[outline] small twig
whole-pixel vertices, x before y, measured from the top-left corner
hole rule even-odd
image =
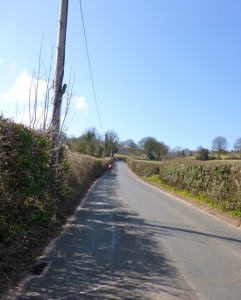
[[[3,272],[4,277],[5,277],[10,284],[12,284],[12,282],[8,276]]]

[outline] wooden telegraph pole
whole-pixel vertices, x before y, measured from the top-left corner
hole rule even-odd
[[[59,143],[61,111],[62,98],[66,90],[67,84],[62,85],[63,83],[64,72],[65,56],[66,33],[67,29],[68,5],[68,0],[60,0],[60,11],[59,24],[58,35],[57,54],[56,65],[54,85],[54,92],[53,111],[51,124],[52,136],[53,163],[56,167],[58,163],[58,153],[57,148]]]

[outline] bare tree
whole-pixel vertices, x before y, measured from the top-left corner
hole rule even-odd
[[[167,155],[169,151],[169,147],[163,142],[159,142],[160,154],[159,159],[161,159]]]
[[[117,146],[119,142],[119,138],[117,133],[113,130],[110,130],[106,132],[105,137],[104,146],[105,152],[104,156],[107,156],[112,157],[117,150],[118,149]]]
[[[233,148],[235,148],[233,149],[239,152],[241,152],[241,137],[239,138],[235,141]]]
[[[136,143],[131,139],[128,139],[128,140],[121,142],[120,145],[126,149],[127,152],[128,150],[128,153],[134,155],[132,154],[136,154],[138,147]]]
[[[38,70],[36,73],[35,69],[32,74],[31,84],[30,84],[28,104],[29,122],[29,127],[34,130],[37,129],[43,132],[48,132],[49,128],[50,113],[51,95],[51,91],[53,88],[51,80],[52,67],[53,53],[53,49],[52,51],[51,60],[49,69],[48,73],[41,57],[42,45],[42,40],[39,53]],[[42,79],[46,83],[46,87],[44,95],[40,95],[39,90],[39,84]],[[42,109],[42,112],[38,117],[37,112],[38,107]],[[44,68],[44,72],[42,72],[42,68]],[[33,93],[34,97],[32,98]]]
[[[212,145],[212,150],[216,152],[217,152],[218,156],[218,160],[219,158],[220,160],[221,154],[226,152],[228,148],[228,144],[226,138],[222,137],[223,136],[219,136],[214,139],[213,138]]]
[[[156,159],[158,160],[163,157],[167,154],[169,150],[167,146],[162,142],[157,141],[154,137],[145,137],[140,140],[138,144],[140,148],[141,149],[142,149],[146,156],[150,159]]]
[[[241,155],[241,137],[239,138],[235,141],[235,142],[233,147],[235,151],[239,152],[240,157]]]
[[[52,52],[49,70],[47,71],[45,64],[41,57],[41,53],[42,43],[41,45],[39,55],[39,60],[38,71],[33,70],[29,91],[28,107],[29,121],[29,127],[34,130],[39,130],[45,133],[49,133],[51,129],[51,120],[53,108],[53,80],[51,79],[52,75],[53,51]],[[73,86],[74,88],[75,77],[71,69],[70,71],[69,80],[67,89],[65,94],[63,98],[63,107],[62,118],[60,126],[60,136],[66,130],[67,126],[67,118],[73,107],[75,101],[74,99]],[[41,80],[45,83],[46,87],[43,95],[40,95],[39,87],[39,83]],[[36,114],[38,109],[42,111],[40,115]],[[34,95],[34,97],[31,96]]]

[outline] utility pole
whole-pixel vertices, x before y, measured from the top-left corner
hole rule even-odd
[[[106,153],[107,149],[106,148],[107,137],[107,133],[105,133],[104,147],[104,159],[105,161]]]
[[[56,167],[58,163],[58,152],[57,148],[59,143],[61,111],[62,98],[66,90],[67,84],[62,85],[63,83],[64,72],[65,58],[65,54],[66,34],[67,28],[68,6],[68,0],[60,0],[60,15],[59,19],[58,38],[57,51],[56,66],[54,84],[54,92],[53,111],[51,124],[52,136],[53,163]]]

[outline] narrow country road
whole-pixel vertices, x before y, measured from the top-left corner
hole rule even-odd
[[[230,226],[206,214],[184,202],[162,192],[137,179],[123,162],[116,162],[111,174],[107,173],[92,186],[84,201],[68,224],[63,232],[47,250],[40,260],[46,263],[42,273],[25,279],[18,287],[6,295],[4,299],[16,299],[20,300],[29,299],[91,299],[182,299],[237,300],[241,299],[241,230]]]

